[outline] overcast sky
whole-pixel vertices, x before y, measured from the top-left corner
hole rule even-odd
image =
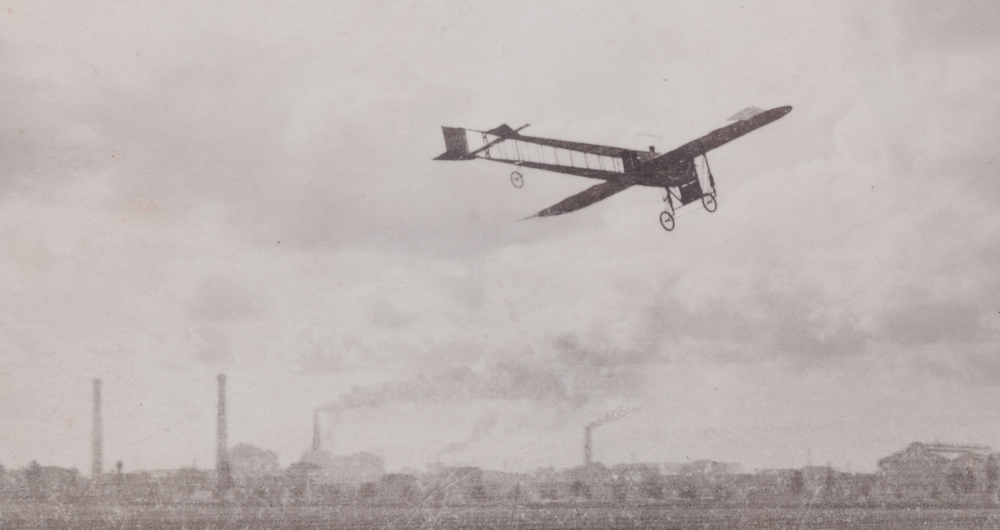
[[[823,464],[863,471],[915,440],[1000,445],[1000,164],[995,147],[1000,143],[1000,7],[994,2],[382,2],[49,2],[0,0],[0,462],[9,469],[35,461],[90,471],[90,380],[104,379],[105,465],[122,459],[126,470],[214,466],[215,374],[229,374],[230,439],[276,451],[284,466],[296,461],[311,441],[312,410],[321,406],[325,446],[340,455],[372,450],[394,471],[438,462],[516,471],[581,462],[583,427],[621,405],[642,409],[594,430],[594,456],[602,462],[714,460],[740,462],[747,469]],[[794,106],[792,114],[711,153],[720,209],[685,208],[672,234],[660,228],[661,194],[653,188],[633,188],[571,215],[518,221],[594,184],[592,180],[528,170],[520,190],[508,183],[509,166],[487,162],[432,162],[444,149],[440,125],[482,128],[531,123],[531,135],[635,148],[671,149],[727,123],[724,119],[749,106]]]

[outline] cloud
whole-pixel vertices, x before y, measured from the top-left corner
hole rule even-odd
[[[986,46],[995,45],[994,37],[1000,29],[1000,8],[993,2],[986,0],[975,0],[953,3],[940,3],[929,0],[919,0],[914,2],[896,2],[895,8],[901,19],[909,40],[914,46],[951,50],[974,46]]]
[[[228,361],[232,359],[232,352],[226,335],[219,329],[215,327],[203,326],[195,333],[195,340],[196,358],[200,361],[211,364],[216,364]]]
[[[509,359],[492,363],[479,370],[465,366],[451,369],[428,376],[423,375],[399,381],[382,383],[367,387],[357,387],[337,400],[324,405],[324,409],[335,413],[344,410],[414,403],[465,404],[473,402],[502,401],[514,402],[523,401],[535,402],[541,406],[578,408],[593,399],[609,396],[630,395],[642,386],[643,378],[641,372],[633,367],[610,367],[594,363],[587,359],[561,357],[557,360],[546,362],[528,362]]]
[[[411,313],[399,310],[395,308],[385,299],[379,298],[375,302],[370,310],[371,319],[372,323],[381,328],[405,328],[417,320],[417,316]]]
[[[188,311],[194,320],[204,322],[218,322],[249,319],[262,312],[262,303],[260,298],[242,290],[238,284],[217,275],[211,275],[201,281],[198,291],[188,304]]]
[[[379,355],[376,351],[363,341],[349,333],[345,334],[338,340],[328,332],[315,328],[303,330],[295,349],[299,352],[296,363],[304,374],[319,374],[352,370],[357,368],[360,364],[381,360],[383,356]]]
[[[880,330],[880,339],[903,345],[928,345],[942,343],[956,346],[996,341],[996,336],[983,325],[983,317],[989,313],[992,308],[969,301],[933,301],[924,296],[911,294],[902,297],[894,304],[894,308],[881,315]]]

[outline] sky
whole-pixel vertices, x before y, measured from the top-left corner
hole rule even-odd
[[[288,466],[311,444],[313,411],[320,408],[324,447],[337,454],[375,452],[392,472],[442,464],[516,471],[581,463],[584,427],[622,406],[630,413],[594,429],[594,459],[606,464],[707,459],[741,463],[746,470],[823,465],[863,472],[913,441],[987,444],[1000,449],[1000,212],[1000,99],[1000,6],[992,2],[350,2],[45,2],[0,0],[0,436],[0,464],[13,469],[32,462],[90,470],[91,379],[103,379],[105,468],[122,460],[125,470],[214,467],[216,373],[228,374],[229,440],[272,450]],[[509,166],[484,161],[434,162],[444,150],[441,125],[481,129],[530,123],[530,135],[641,149],[670,150],[725,124],[727,117],[748,106],[794,106],[790,115],[710,153],[720,209],[684,208],[671,234],[660,228],[661,190],[635,187],[570,215],[520,220],[594,184],[592,180],[528,170],[522,190],[509,185]]]

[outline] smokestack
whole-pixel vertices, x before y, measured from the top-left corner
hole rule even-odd
[[[101,379],[93,379],[93,407],[92,430],[92,466],[91,477],[95,480],[99,478],[102,472],[103,464],[102,431],[101,402]]]
[[[314,409],[314,430],[313,437],[312,450],[317,452],[321,450],[321,437],[319,419],[319,409]]]
[[[217,428],[217,471],[220,488],[227,488],[230,484],[231,479],[228,458],[227,431],[226,406],[226,377],[224,373],[217,376],[218,382],[218,405]]]
[[[584,446],[584,464],[589,465],[592,459],[591,436],[592,427],[588,425],[585,429]]]

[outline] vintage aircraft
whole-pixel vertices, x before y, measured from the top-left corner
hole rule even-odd
[[[670,152],[659,154],[651,146],[649,152],[521,135],[520,131],[529,125],[514,129],[505,124],[487,131],[477,131],[460,128],[442,127],[447,151],[434,160],[463,160],[486,159],[520,166],[598,179],[603,182],[539,212],[536,216],[543,217],[564,214],[583,208],[635,185],[663,188],[665,205],[660,217],[661,226],[669,232],[675,225],[675,199],[683,206],[699,199],[707,211],[714,212],[717,207],[714,178],[708,165],[707,152],[785,116],[793,109],[790,105],[765,111],[754,107],[746,108],[729,119],[735,123],[711,132]],[[515,170],[510,177],[512,184],[519,189],[523,186],[523,174]],[[698,171],[696,161],[700,156],[704,161],[702,171]]]

